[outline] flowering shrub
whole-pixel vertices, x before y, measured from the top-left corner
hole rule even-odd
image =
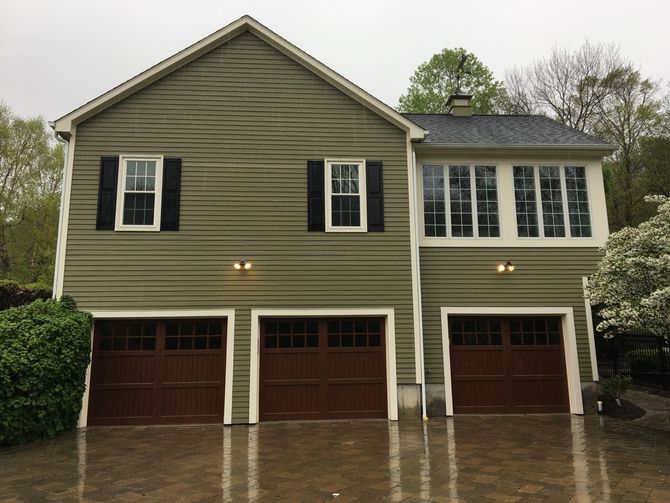
[[[656,335],[668,337],[670,333],[670,198],[663,196],[650,196],[646,200],[659,203],[658,214],[634,228],[628,227],[611,235],[604,248],[605,254],[589,284],[591,304],[599,308],[598,315],[602,320],[597,327],[600,332],[617,333],[641,327]]]

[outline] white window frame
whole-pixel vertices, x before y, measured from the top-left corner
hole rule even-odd
[[[366,163],[365,159],[341,159],[325,159],[325,209],[326,213],[325,224],[325,228],[326,232],[367,232],[367,202],[366,171]],[[360,214],[360,226],[332,226],[332,166],[338,164],[356,164],[359,168],[359,186]]]
[[[493,240],[498,240],[502,239],[503,233],[503,222],[501,211],[500,171],[497,163],[485,162],[469,162],[429,163],[425,162],[421,164],[419,172],[421,195],[420,199],[421,207],[421,234],[425,240],[438,240],[442,239],[457,240],[470,240],[474,239]],[[423,166],[439,166],[442,168],[445,185],[444,189],[445,195],[445,212],[446,236],[426,236],[425,231],[425,215],[423,205]],[[470,180],[471,201],[473,236],[453,236],[451,229],[451,219],[449,179],[449,166],[467,166],[469,170]],[[498,210],[499,236],[479,236],[476,185],[475,166],[494,167],[496,174],[496,193]]]
[[[160,231],[162,199],[163,167],[163,156],[147,155],[122,155],[119,159],[119,172],[117,184],[116,219],[115,220],[115,231],[147,231],[156,232]],[[123,224],[123,211],[126,193],[125,186],[127,167],[128,161],[156,161],[156,169],[154,193],[155,194],[154,205],[154,221],[153,225],[137,225]]]
[[[539,232],[539,236],[518,236],[518,224],[516,211],[514,216],[516,224],[515,229],[516,238],[522,240],[536,240],[540,239],[553,240],[569,239],[582,240],[594,239],[594,228],[592,208],[592,200],[590,186],[587,173],[587,166],[583,164],[560,164],[545,163],[541,164],[512,164],[512,169],[517,166],[533,166],[533,171],[535,184],[536,204]],[[545,236],[539,174],[539,167],[559,167],[561,191],[561,200],[563,207],[563,220],[565,231],[565,236],[557,236],[549,237]],[[587,193],[589,208],[589,218],[591,230],[591,237],[577,236],[572,236],[569,220],[569,212],[567,196],[567,189],[565,175],[565,166],[582,167],[585,171],[586,193]],[[516,204],[515,194],[513,190],[513,196]]]

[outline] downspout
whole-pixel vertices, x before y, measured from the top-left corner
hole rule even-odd
[[[422,312],[422,302],[420,272],[420,257],[419,248],[418,229],[416,181],[416,156],[410,139],[408,134],[407,139],[408,163],[408,180],[410,197],[409,198],[410,230],[412,273],[412,280],[414,303],[414,307],[416,319],[414,326],[418,336],[418,342],[415,337],[415,343],[418,343],[418,371],[420,379],[422,417],[424,421],[428,421],[427,411],[426,388],[426,376],[424,358],[423,323]]]
[[[52,298],[58,298],[58,283],[60,276],[60,257],[62,252],[61,247],[61,234],[63,231],[63,218],[65,203],[67,172],[69,150],[69,141],[61,136],[58,132],[55,132],[55,136],[56,140],[64,145],[64,159],[63,172],[61,186],[60,206],[58,232],[57,237],[57,245],[55,259],[54,276],[52,286]],[[51,121],[49,124],[52,128],[56,125]]]
[[[419,231],[419,225],[418,212],[416,209],[417,202],[416,171],[416,155],[414,149],[412,149],[412,174],[411,178],[414,188],[413,192],[415,196],[412,202],[414,207],[413,216],[413,223],[416,235],[414,252],[416,257],[416,285],[418,300],[419,327],[420,355],[420,367],[422,379],[421,385],[423,420],[428,421],[427,411],[425,359],[423,325],[422,302],[421,276],[420,265],[420,251],[418,235]]]

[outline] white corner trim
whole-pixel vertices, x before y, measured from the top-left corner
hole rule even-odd
[[[76,126],[73,126],[71,134],[67,143],[61,194],[61,201],[57,241],[56,257],[55,262],[53,286],[53,297],[57,299],[61,297],[63,293],[63,289],[65,262],[69,218],[71,190],[76,138]]]
[[[582,277],[583,291],[584,295],[585,311],[586,320],[589,342],[589,347],[591,363],[592,377],[593,381],[599,381],[599,373],[598,369],[596,347],[592,311],[588,289],[588,277]]]
[[[207,52],[247,30],[334,86],[364,106],[410,134],[413,139],[423,139],[428,132],[392,108],[343,77],[322,63],[278,35],[248,15],[246,15],[139,74],[55,121],[54,129],[58,132],[69,133],[75,125],[111,105]]]
[[[226,350],[223,424],[232,424],[233,379],[235,323],[235,309],[205,309],[203,310],[128,310],[124,311],[108,310],[99,310],[91,312],[94,319],[147,319],[204,318],[217,317],[226,318]],[[87,419],[91,367],[89,363],[86,379],[86,388],[79,421],[79,427],[86,427]],[[91,348],[93,343],[93,326],[91,332]]]
[[[445,385],[445,412],[447,416],[453,415],[453,399],[451,381],[451,371],[449,351],[448,317],[452,315],[550,315],[561,316],[565,358],[566,362],[566,371],[570,409],[570,413],[580,415],[584,413],[583,407],[575,329],[573,307],[441,307],[442,342],[443,350],[443,362]]]
[[[340,316],[374,316],[385,317],[387,398],[388,420],[398,420],[397,378],[395,336],[395,317],[393,308],[315,308],[295,309],[271,308],[269,309],[251,309],[250,371],[249,390],[249,424],[255,424],[259,422],[260,364],[260,318],[265,317],[317,317]]]
[[[82,405],[80,410],[77,428],[85,428],[87,425],[89,398],[91,372],[92,362],[94,327],[94,323],[91,324],[90,339],[89,362],[86,370],[85,379],[85,387],[82,399]]]

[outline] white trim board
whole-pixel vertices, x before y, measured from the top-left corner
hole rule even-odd
[[[561,316],[565,358],[566,362],[566,373],[569,397],[570,413],[575,414],[584,414],[579,368],[573,307],[441,307],[441,319],[444,375],[446,412],[446,416],[453,416],[453,399],[451,383],[451,373],[448,316],[453,315],[548,315]]]
[[[220,317],[226,317],[226,352],[224,394],[224,405],[223,424],[227,425],[232,424],[233,373],[234,355],[235,315],[235,309],[207,309],[203,310],[129,310],[125,311],[107,310],[98,310],[91,312],[94,320],[109,319],[153,319],[199,318]],[[86,374],[86,385],[78,424],[79,428],[86,427],[87,421],[91,368],[90,362]],[[91,348],[92,346],[94,325],[91,329]]]
[[[592,377],[593,381],[599,381],[599,374],[597,360],[595,337],[593,321],[592,311],[588,289],[588,277],[582,277],[583,291],[584,295],[585,311],[586,320],[589,343],[589,347],[591,363]]]
[[[64,165],[63,184],[61,191],[62,200],[60,209],[54,277],[53,286],[53,296],[57,299],[61,297],[63,293],[63,289],[66,249],[69,220],[70,202],[72,180],[76,138],[76,126],[73,126],[69,139],[67,142],[66,157]]]
[[[398,420],[397,379],[395,337],[395,317],[393,308],[315,308],[295,309],[271,308],[269,309],[251,309],[250,375],[249,386],[249,424],[255,424],[259,422],[260,364],[260,319],[264,317],[318,317],[341,316],[374,316],[385,317],[387,398],[388,420]]]
[[[70,134],[74,126],[134,93],[224,43],[247,31],[261,39],[378,115],[410,134],[411,138],[419,140],[424,138],[428,132],[398,112],[340,75],[322,63],[278,35],[248,15],[246,15],[206,37],[76,109],[55,121],[54,128],[56,132],[66,135]]]

